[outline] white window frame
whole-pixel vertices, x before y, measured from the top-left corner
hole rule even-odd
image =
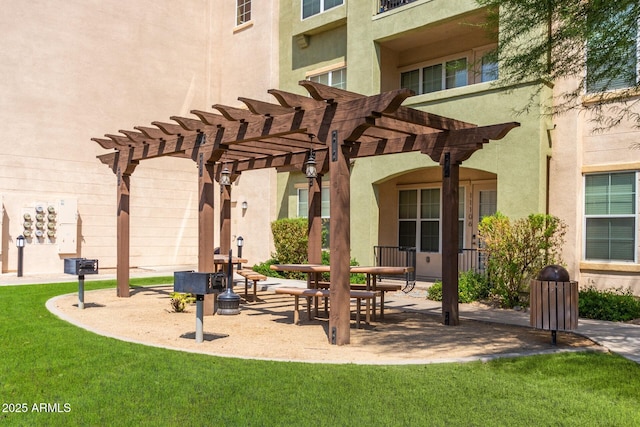
[[[617,264],[620,263],[638,263],[638,230],[640,215],[638,208],[639,187],[638,184],[638,171],[613,171],[609,172],[600,172],[585,174],[583,176],[583,191],[582,214],[582,260],[586,262],[596,262]],[[606,214],[588,215],[586,212],[586,199],[587,187],[586,182],[587,176],[600,175],[612,175],[620,173],[633,173],[635,184],[635,195],[634,200],[633,213],[629,214]],[[633,218],[634,222],[633,233],[633,248],[634,246],[633,260],[606,259],[596,258],[587,258],[587,220],[594,218]]]
[[[246,24],[252,21],[252,7],[251,0],[236,0],[236,26],[241,26]],[[240,10],[242,6],[246,7],[248,4],[248,19],[242,20],[243,16],[247,15],[246,8],[243,14]]]
[[[320,2],[320,10],[318,13],[314,13],[306,17],[304,17],[304,0],[301,0],[300,3],[301,20],[303,20],[311,18],[319,15],[326,12],[327,10],[331,10],[338,7],[344,6],[345,0],[342,0],[342,3],[338,5],[333,6],[327,9],[325,7],[325,0],[319,0]]]
[[[402,87],[402,74],[407,72],[418,71],[419,73],[418,94],[434,93],[438,92],[472,85],[482,83],[482,75],[481,62],[483,57],[497,46],[494,44],[477,47],[473,49],[418,63],[399,68],[399,87]],[[467,77],[465,85],[446,88],[446,63],[461,59],[465,59],[467,63]],[[442,65],[441,89],[433,92],[423,92],[424,76],[424,68],[430,67],[436,65]],[[499,70],[497,76],[499,79]]]
[[[307,74],[306,79],[313,81],[318,78],[322,76],[327,76],[328,86],[334,87],[346,90],[347,83],[346,78],[347,69],[346,64],[338,67],[334,67],[326,70],[317,70],[314,72]],[[343,70],[345,74],[345,77],[342,84],[336,86],[333,81],[334,79],[334,73],[342,72]]]
[[[442,244],[443,240],[442,229],[443,214],[442,216],[443,190],[442,185],[428,185],[417,187],[402,187],[398,188],[396,203],[398,208],[397,215],[397,240],[398,246],[405,246],[400,244],[400,240],[399,231],[401,222],[415,222],[415,243],[416,251],[420,253],[442,253]],[[439,217],[437,218],[438,226],[438,251],[427,251],[422,248],[421,237],[421,222],[426,221],[436,222],[436,219],[421,218],[421,192],[424,190],[438,190],[440,195],[439,202]],[[462,229],[462,234],[456,244],[460,245],[460,239],[463,243],[463,248],[466,241],[467,219],[466,215],[468,199],[467,194],[470,190],[462,184],[459,188],[458,227]],[[400,191],[417,191],[416,210],[416,218],[400,218]]]

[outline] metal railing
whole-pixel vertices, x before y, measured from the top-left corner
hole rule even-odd
[[[390,10],[400,7],[413,2],[417,0],[381,0],[380,2],[379,13],[383,13]]]
[[[412,267],[413,271],[409,273],[406,273],[404,278],[406,283],[405,291],[407,292],[415,286],[416,274],[416,247],[374,246],[374,251],[376,266],[389,266]],[[394,279],[398,280],[399,276],[393,275],[379,275],[378,278]]]
[[[485,270],[484,253],[476,249],[466,249],[462,248],[464,249],[460,249],[458,257],[458,271],[461,272],[474,271],[472,272],[484,274]]]

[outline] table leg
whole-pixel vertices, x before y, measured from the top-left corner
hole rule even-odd
[[[298,295],[294,295],[294,324],[298,325],[299,323],[299,297]]]

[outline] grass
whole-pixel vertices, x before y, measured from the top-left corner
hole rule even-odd
[[[153,425],[298,426],[499,425],[509,426],[528,425],[637,425],[640,415],[640,366],[618,356],[598,353],[577,353],[505,359],[484,363],[394,366],[321,365],[229,359],[148,347],[99,336],[62,321],[45,310],[45,302],[53,296],[77,291],[77,283],[0,287],[0,395],[3,412],[11,409],[10,404],[26,404],[26,413],[0,412],[0,425],[130,425],[134,426]],[[85,282],[86,290],[114,286],[113,282]],[[36,412],[42,402],[61,412]],[[135,285],[166,282],[151,279]]]

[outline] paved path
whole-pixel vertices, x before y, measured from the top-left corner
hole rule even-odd
[[[640,325],[584,319],[580,318],[578,328],[575,332],[588,338],[612,351],[640,364]],[[497,309],[493,309],[473,304],[460,304],[460,317],[469,319],[524,326],[529,326],[529,313],[521,311]],[[424,288],[418,284],[415,290],[409,294],[400,298],[395,298],[390,293],[385,300],[385,306],[404,309],[431,312],[435,314],[441,314],[441,304],[425,298]],[[33,275],[18,278],[14,273],[0,274],[0,286],[34,284],[40,284],[77,281],[77,277],[63,274]],[[171,276],[174,271],[187,270],[198,270],[192,266],[159,267],[139,268],[132,270],[131,277]],[[270,278],[259,285],[270,288],[280,285],[306,287],[306,282],[280,279],[274,280]],[[85,283],[94,280],[115,279],[115,271],[103,270],[97,275],[85,275]]]

